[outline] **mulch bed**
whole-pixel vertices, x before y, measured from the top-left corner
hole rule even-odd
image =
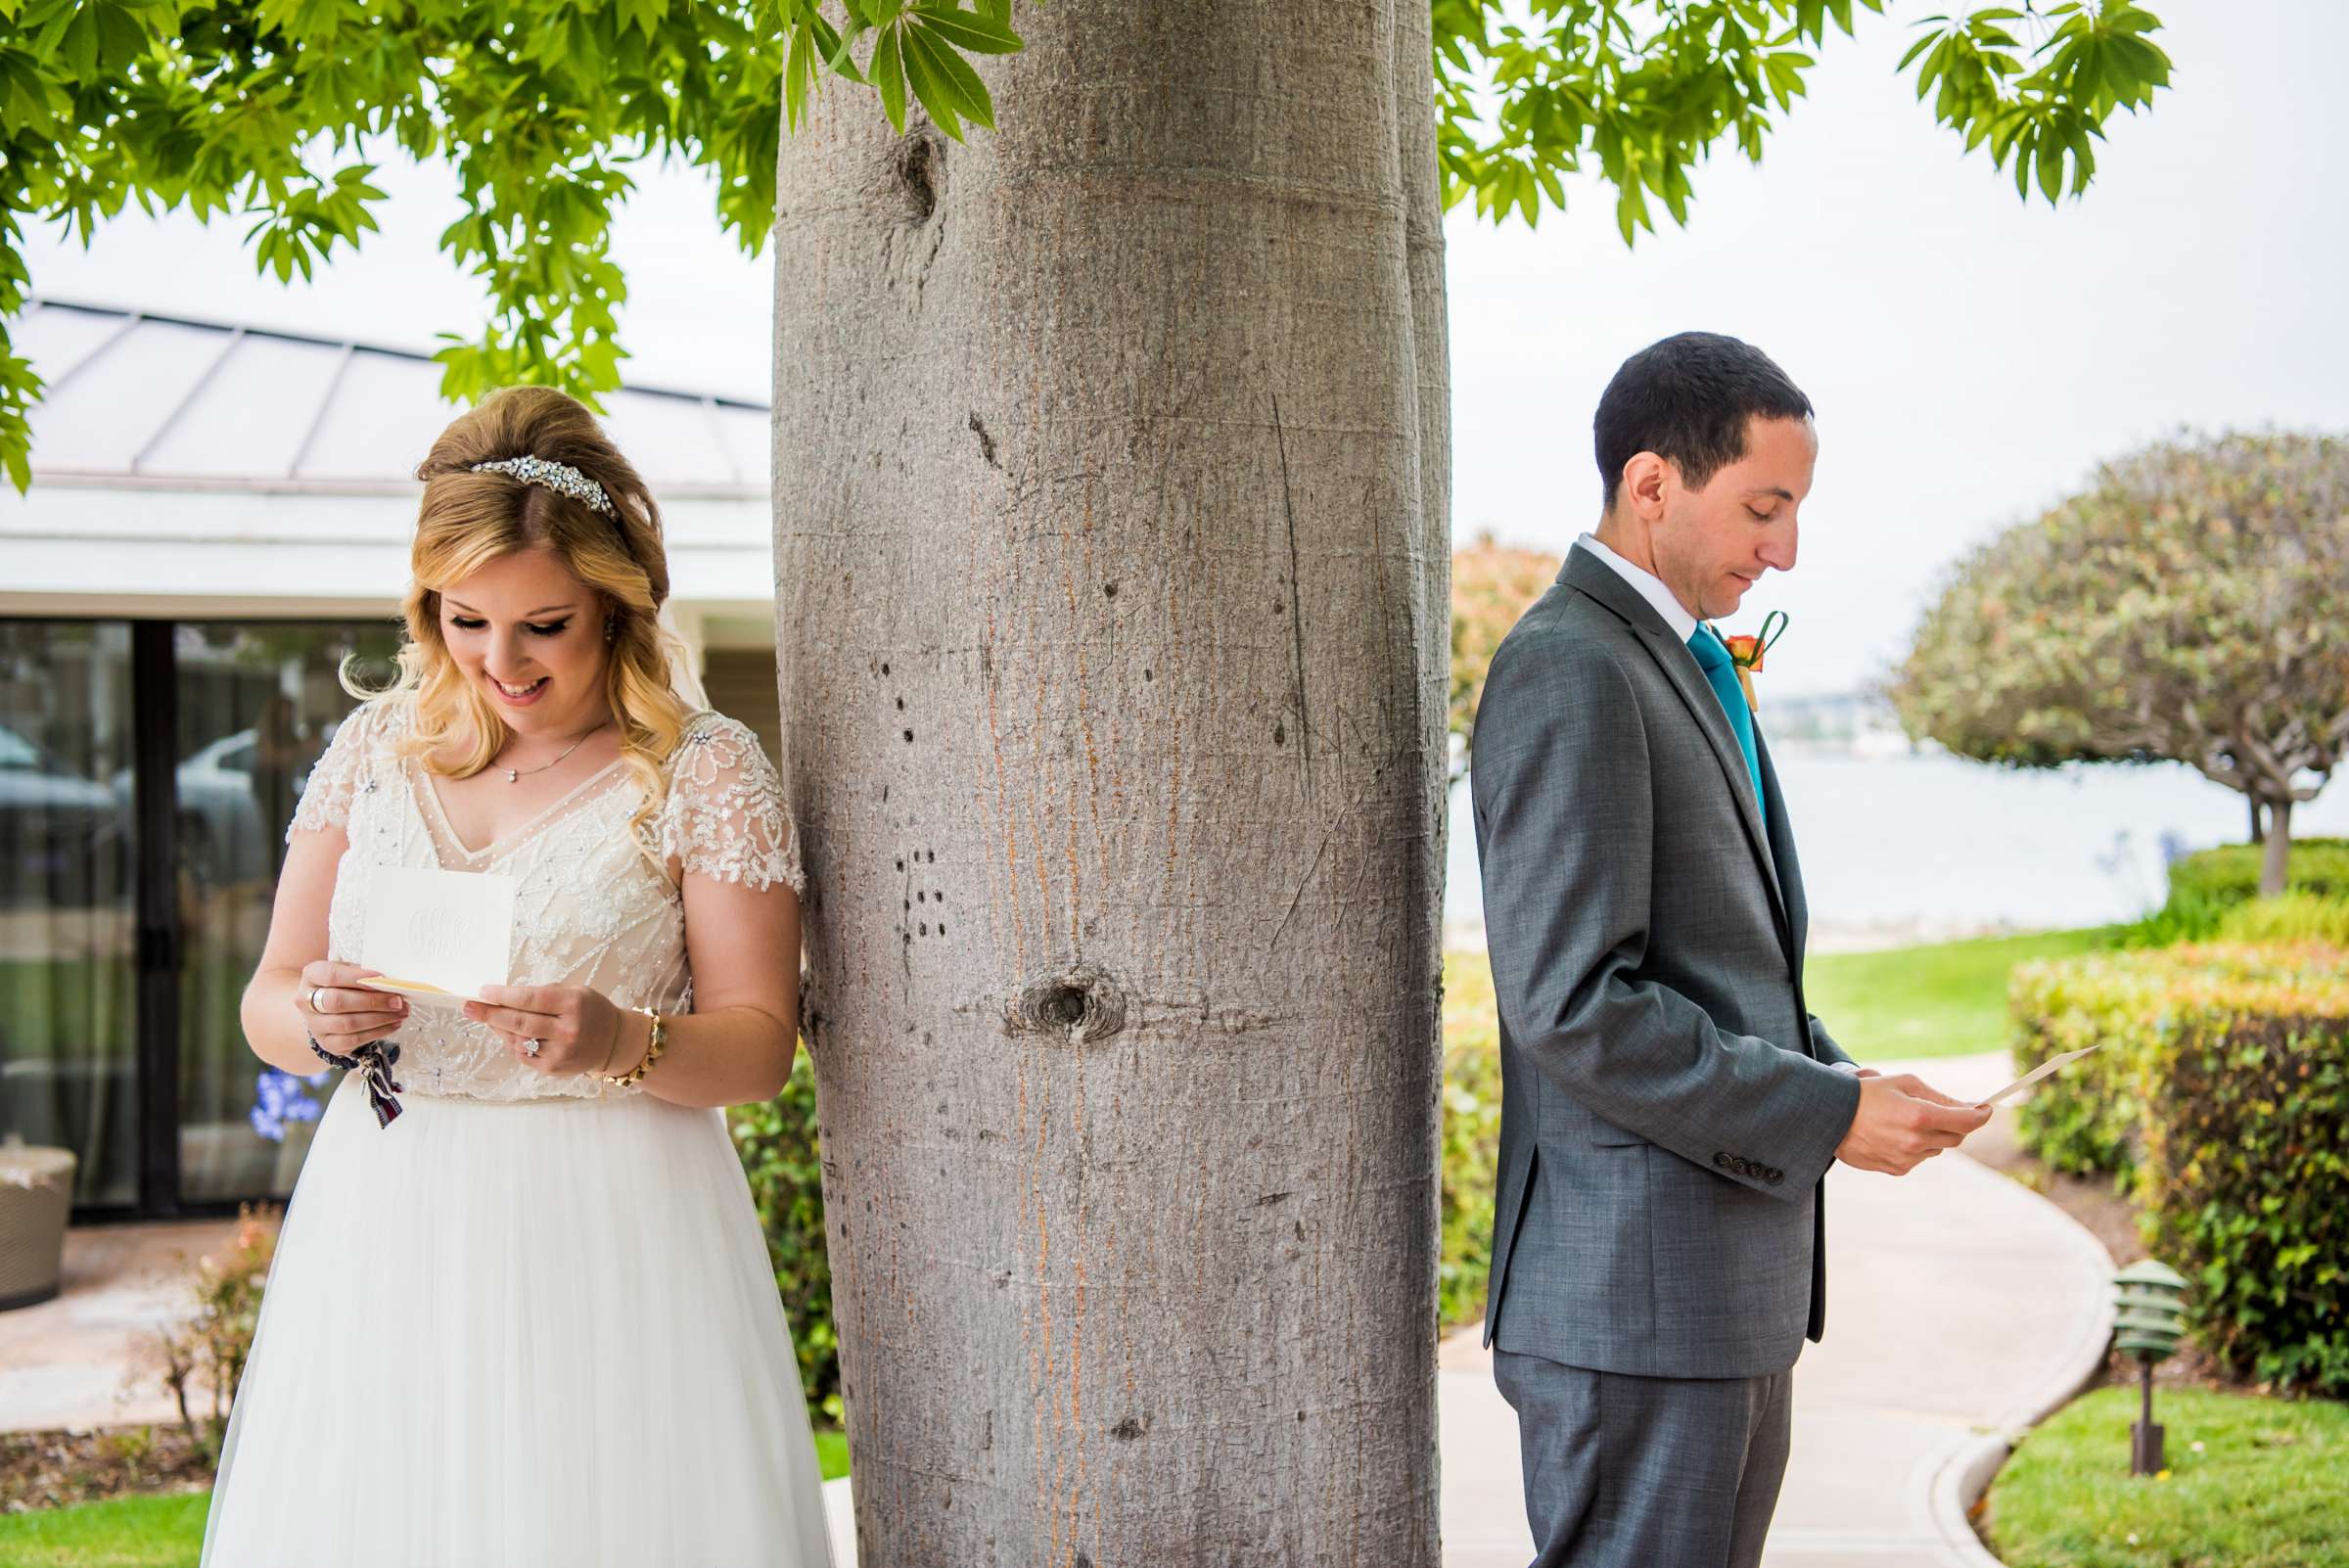
[[[2115,1271],[2148,1256],[2138,1231],[2136,1206],[2116,1189],[2111,1177],[2084,1177],[2053,1172],[2023,1151],[2016,1134],[2013,1109],[2002,1106],[1990,1124],[1966,1140],[1962,1151],[1979,1162],[2013,1178],[2053,1203],[2095,1235],[2112,1259]],[[2236,1377],[2188,1340],[2153,1370],[2155,1387],[2186,1386],[2229,1392],[2267,1394],[2273,1391],[2269,1385]],[[2138,1386],[2141,1371],[2135,1359],[2113,1351],[2100,1373],[2087,1386],[2092,1389],[2111,1385]]]
[[[203,1490],[213,1483],[211,1459],[175,1423],[111,1428],[0,1433],[0,1512],[17,1513],[127,1496]]]

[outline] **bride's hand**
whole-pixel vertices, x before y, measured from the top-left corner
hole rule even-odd
[[[518,1061],[548,1075],[598,1072],[614,1053],[621,1022],[621,1009],[597,991],[580,986],[484,986],[479,992],[487,1003],[468,1001],[463,1009],[466,1018],[488,1025]],[[523,1042],[532,1038],[540,1044],[535,1055],[527,1051]]]
[[[356,985],[356,981],[377,976],[382,972],[363,966],[321,959],[303,965],[294,995],[294,1006],[312,1038],[338,1054],[347,1054],[366,1042],[388,1038],[407,1023],[407,1004],[399,996]]]

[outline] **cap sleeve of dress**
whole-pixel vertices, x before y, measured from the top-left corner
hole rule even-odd
[[[297,830],[346,829],[352,796],[366,775],[375,733],[381,726],[376,703],[363,703],[340,719],[327,746],[311,767],[286,830],[288,844]]]
[[[779,778],[753,731],[737,719],[706,712],[690,725],[672,757],[668,793],[661,814],[660,849],[664,860],[675,859],[682,873],[699,873],[716,880],[739,882],[756,892],[782,880],[798,894],[806,890],[795,823],[785,806]]]

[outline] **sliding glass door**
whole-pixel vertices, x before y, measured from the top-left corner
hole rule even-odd
[[[131,628],[124,622],[62,623],[0,621],[0,1133],[76,1153],[76,1204],[131,1204],[138,1199],[136,816],[132,797]]]
[[[0,620],[0,1136],[70,1148],[79,1156],[74,1201],[79,1210],[161,1215],[204,1211],[290,1192],[321,1087],[275,1079],[245,1046],[238,1005],[265,940],[288,821],[310,767],[353,703],[337,678],[345,658],[371,686],[388,674],[398,634],[391,623],[193,623]]]

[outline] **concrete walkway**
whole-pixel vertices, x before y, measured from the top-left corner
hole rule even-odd
[[[1826,1338],[1807,1348],[1796,1369],[1793,1449],[1765,1568],[1982,1568],[1996,1562],[1974,1539],[1964,1514],[2014,1437],[2067,1398],[2101,1364],[2110,1322],[2109,1258],[2094,1237],[2057,1208],[1959,1154],[1936,1157],[1900,1179],[1835,1168],[1828,1179],[1829,1312]],[[1494,1388],[1489,1360],[1472,1330],[1444,1344],[1439,1378],[1446,1568],[1526,1568],[1532,1545],[1524,1521],[1515,1416]],[[1878,1066],[1887,1073],[1911,1071],[1942,1092],[1972,1099],[1993,1092],[2010,1077],[2005,1054]]]

